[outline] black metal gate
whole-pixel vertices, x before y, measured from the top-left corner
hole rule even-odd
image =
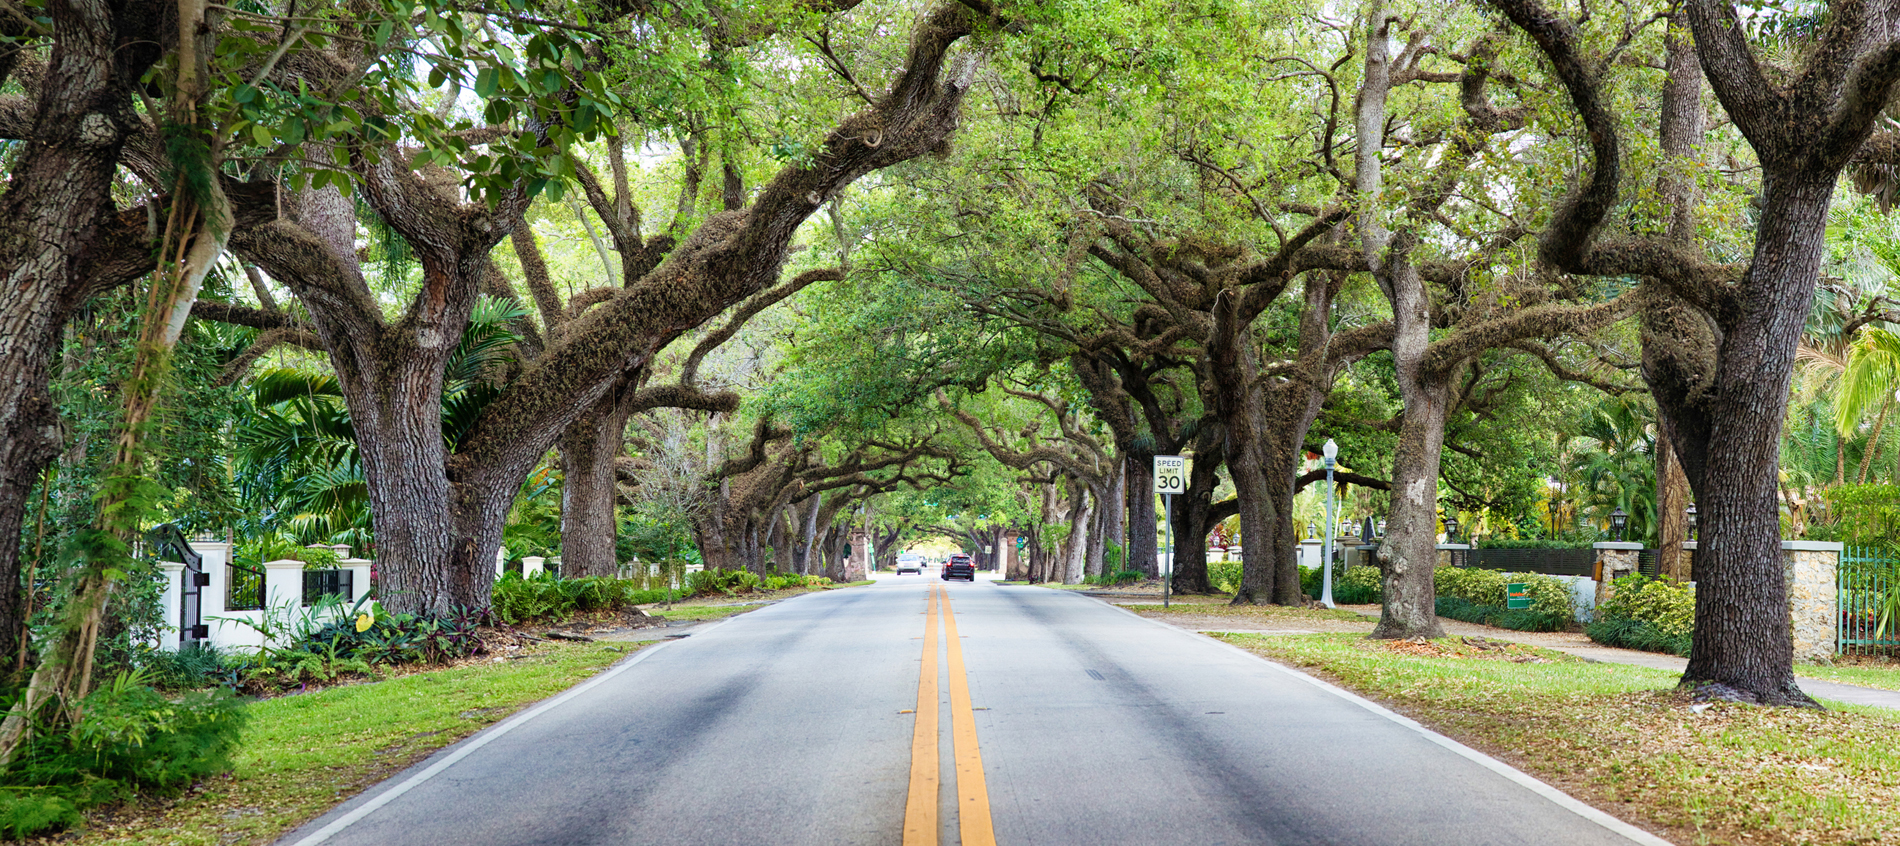
[[[179,630],[180,647],[209,638],[208,624],[202,621],[203,591],[210,583],[210,575],[202,570],[202,557],[194,551],[180,529],[175,524],[163,524],[152,531],[151,537],[155,551],[170,549],[184,566],[181,576]]]

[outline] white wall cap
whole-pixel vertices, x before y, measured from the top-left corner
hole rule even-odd
[[[1639,542],[1617,541],[1615,542],[1598,542],[1593,544],[1591,548],[1606,550],[1640,550],[1644,548],[1643,544]]]
[[[1783,540],[1780,547],[1785,551],[1830,551],[1838,553],[1844,551],[1844,542],[1792,540]]]
[[[301,569],[305,566],[305,562],[293,559],[283,559],[265,562],[262,566],[268,570]]]

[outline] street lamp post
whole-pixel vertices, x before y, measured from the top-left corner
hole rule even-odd
[[[1336,442],[1330,439],[1323,445],[1323,462],[1327,477],[1326,520],[1327,532],[1321,561],[1322,573],[1322,593],[1320,599],[1321,604],[1328,608],[1335,607],[1332,592],[1332,560],[1334,532],[1337,524],[1334,515],[1334,481],[1333,477],[1338,449]]]

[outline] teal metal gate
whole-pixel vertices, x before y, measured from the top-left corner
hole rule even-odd
[[[1900,649],[1900,560],[1879,549],[1850,547],[1843,550],[1838,571],[1839,601],[1839,621],[1837,635],[1837,652],[1845,654],[1865,654]]]

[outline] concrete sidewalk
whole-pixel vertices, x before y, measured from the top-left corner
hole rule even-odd
[[[1879,689],[1803,677],[1797,674],[1799,685],[1803,691],[1814,697],[1851,704],[1900,709],[1900,692]],[[1544,646],[1550,649],[1574,655],[1589,661],[1652,667],[1679,673],[1686,669],[1687,660],[1678,656],[1599,646]],[[1507,634],[1488,635],[1495,639],[1514,640]]]

